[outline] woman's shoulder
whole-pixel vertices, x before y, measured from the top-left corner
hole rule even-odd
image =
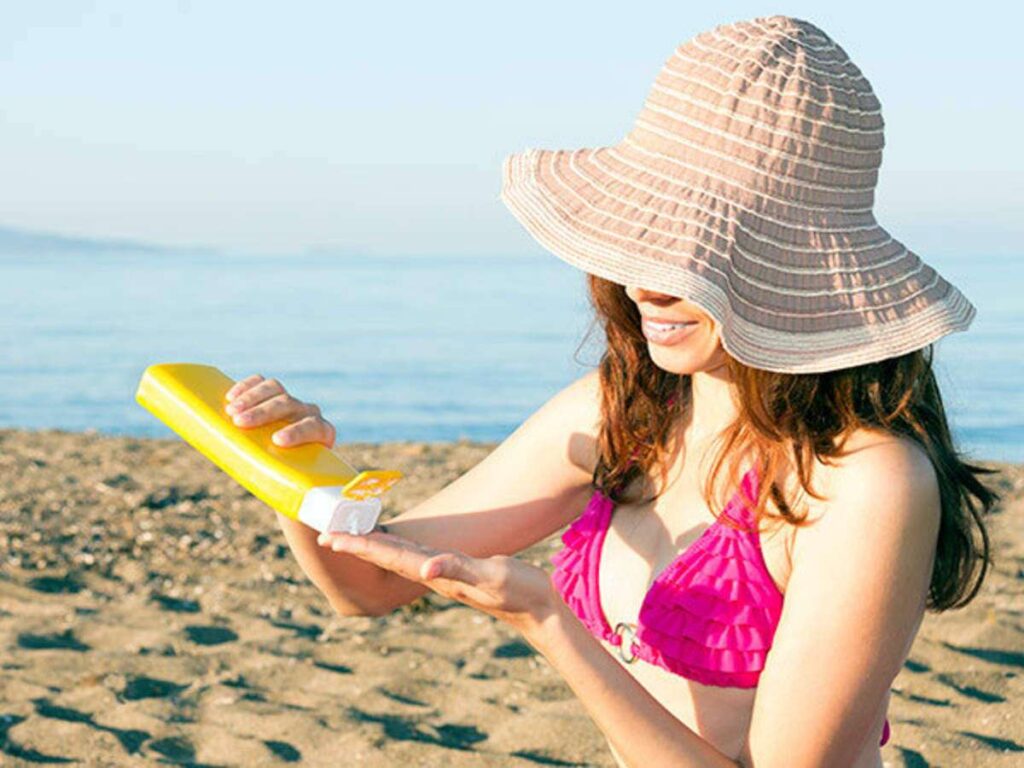
[[[938,477],[927,451],[911,438],[874,428],[861,428],[849,434],[843,443],[841,454],[824,462],[816,462],[813,474],[813,487],[823,499],[810,499],[808,505],[809,519],[844,518],[841,522],[835,519],[825,526],[844,530],[849,534],[861,529],[872,532],[909,528],[928,529],[937,526],[941,510]]]
[[[918,492],[930,485],[937,487],[937,478],[934,467],[926,450],[917,442],[909,437],[874,428],[862,427],[850,432],[841,444],[841,454],[816,467],[822,482],[837,493],[863,492],[866,488],[893,493]]]
[[[570,462],[589,476],[593,476],[598,460],[598,434],[601,427],[601,388],[599,370],[592,369],[572,382],[564,391],[563,406],[570,415],[568,421],[576,426],[570,438],[568,451]]]
[[[795,471],[783,472],[774,480],[798,517],[807,521],[809,525],[790,525],[780,518],[773,518],[762,527],[762,546],[773,577],[784,591],[793,567],[795,553],[812,549],[825,554],[823,562],[836,562],[854,554],[849,542],[852,538],[881,547],[903,548],[910,539],[927,539],[936,532],[941,510],[936,476],[926,451],[909,438],[874,429],[860,429],[848,435],[843,455],[825,461],[814,460],[809,477],[809,494],[800,484]]]

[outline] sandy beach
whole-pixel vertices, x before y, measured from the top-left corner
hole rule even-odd
[[[614,766],[602,736],[568,686],[513,631],[479,612],[431,593],[387,617],[337,617],[291,557],[271,511],[183,442],[55,431],[0,430],[0,644],[0,764],[180,765],[541,766]],[[980,596],[966,609],[927,617],[908,661],[896,680],[890,713],[894,736],[882,755],[889,766],[1009,766],[1024,763],[1024,466],[1002,465],[998,483],[1005,501],[989,521],[998,561]],[[400,468],[406,476],[385,499],[384,520],[442,488],[493,450],[494,443],[342,443],[338,449],[354,466]],[[549,569],[547,559],[559,543],[556,535],[520,555]]]

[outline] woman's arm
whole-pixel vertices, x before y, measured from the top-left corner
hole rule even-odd
[[[826,514],[797,534],[782,616],[758,684],[747,747],[738,762],[724,755],[665,710],[604,648],[567,609],[557,611],[526,636],[568,683],[627,766],[743,766],[796,768],[851,764],[872,740],[877,746],[887,691],[910,647],[923,613],[938,529],[939,511],[938,485],[929,460],[916,445],[892,439],[859,451],[832,468]]]
[[[825,512],[816,516],[814,525],[796,531],[792,555],[793,565],[780,622],[757,691],[748,742],[754,765],[818,766],[846,764],[864,748],[878,746],[891,684],[908,654],[924,614],[936,547],[941,511],[937,476],[925,451],[908,439],[888,437],[869,443],[838,462],[827,475]]]
[[[551,535],[581,513],[590,492],[590,483],[600,417],[599,373],[593,369],[556,393],[478,464],[427,499],[386,521],[388,531],[428,546],[457,550],[479,557],[515,553]],[[347,554],[317,546],[317,533],[303,524],[278,516],[283,533],[302,570],[326,597],[334,610],[343,615],[384,615],[429,591],[427,587]]]
[[[479,463],[425,501],[386,521],[389,532],[426,546],[457,551],[480,558],[496,555],[512,555],[550,536],[581,514],[592,491],[591,484],[600,419],[600,394],[598,370],[592,370],[556,393]],[[382,581],[375,588],[378,615],[388,613],[431,590],[426,586],[386,570]]]

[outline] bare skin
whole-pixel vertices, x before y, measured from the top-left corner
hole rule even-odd
[[[554,663],[602,729],[620,765],[790,765],[837,764],[877,768],[881,763],[878,745],[888,699],[888,686],[905,657],[921,620],[938,519],[937,490],[926,459],[901,440],[864,431],[849,437],[850,459],[833,466],[815,465],[812,483],[827,499],[803,499],[810,516],[825,522],[799,533],[789,526],[761,531],[762,552],[770,575],[786,596],[786,609],[757,691],[700,685],[643,662],[622,663],[616,649],[586,634],[572,616],[552,602],[544,572],[508,557],[555,532],[581,513],[591,492],[589,484],[595,464],[596,380],[589,374],[551,400],[485,460],[431,498],[389,521],[391,535],[374,533],[367,537],[323,536],[281,517],[282,528],[300,564],[340,613],[383,615],[431,588],[494,615],[518,629]],[[688,421],[680,427],[665,489],[648,505],[619,505],[603,549],[599,577],[604,613],[611,623],[635,620],[652,579],[715,518],[701,496],[708,445],[737,414],[717,327],[700,308],[672,296],[629,286],[626,293],[643,313],[696,324],[684,340],[670,346],[648,343],[651,358],[663,369],[692,376],[693,407]],[[314,441],[332,446],[336,432],[315,407],[291,399],[277,381],[255,376],[239,382],[230,394],[239,411],[253,414],[252,426],[277,418],[292,418],[294,422],[274,435],[291,445]],[[894,507],[880,511],[885,525],[866,522],[861,507],[880,507],[886,498],[860,498],[863,487],[885,487]],[[832,593],[846,588],[850,594],[844,601],[863,606],[863,616],[846,620]],[[804,646],[816,631],[835,654]],[[862,642],[848,646],[851,634],[866,625],[873,628]],[[895,581],[864,567],[867,560],[878,560]],[[904,597],[885,602],[884,595],[907,583]],[[792,475],[775,478],[788,492],[796,488]],[[625,672],[641,687],[613,683]],[[530,475],[529,489],[516,479]],[[846,544],[864,540],[862,549]]]

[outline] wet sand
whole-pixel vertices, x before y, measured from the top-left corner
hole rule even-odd
[[[386,617],[337,617],[293,561],[271,511],[179,439],[158,440],[53,431],[0,430],[0,645],[0,765],[256,765],[467,766],[614,766],[603,738],[569,688],[517,634],[484,614],[431,593]],[[1002,465],[998,485],[1006,499],[989,521],[998,563],[978,598],[967,609],[928,616],[895,687],[889,716],[895,733],[882,754],[888,766],[1006,766],[1024,764],[1024,601],[1024,467]],[[406,476],[386,497],[383,520],[430,495],[487,456],[495,444],[459,443],[342,444],[338,449],[353,466],[399,468]],[[544,567],[559,543],[556,535],[520,555]]]

